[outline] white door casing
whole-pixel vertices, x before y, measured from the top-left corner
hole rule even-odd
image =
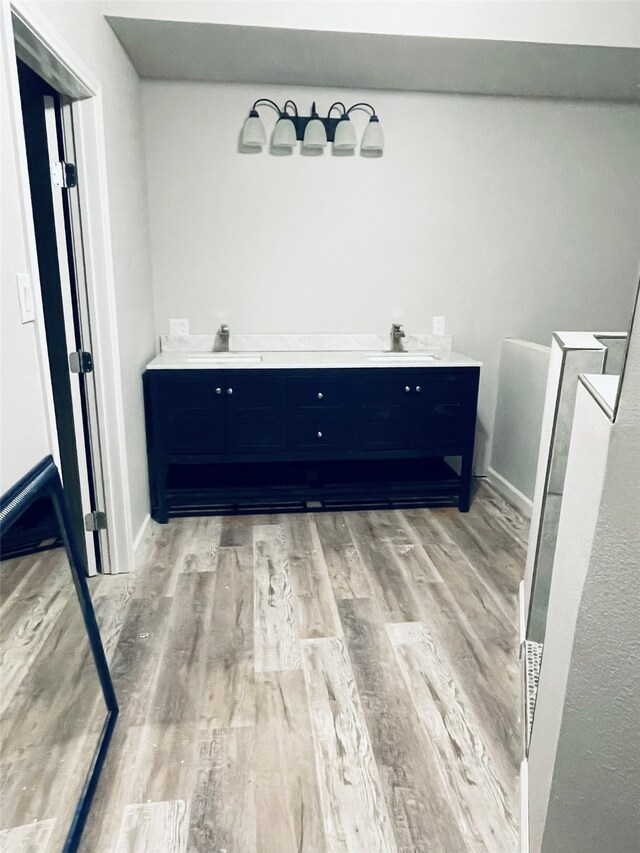
[[[35,235],[30,209],[29,181],[15,55],[26,61],[39,75],[70,101],[78,170],[82,177],[78,189],[78,202],[81,209],[87,303],[91,328],[94,359],[99,366],[95,378],[95,408],[100,429],[99,444],[103,476],[104,506],[107,515],[109,571],[113,573],[131,571],[134,566],[134,556],[128,472],[125,449],[125,437],[109,206],[101,84],[59,36],[35,6],[25,0],[12,0],[0,5],[3,51],[8,82],[12,132],[17,158],[16,166],[21,200],[21,215],[28,265],[33,284],[39,363],[47,413],[49,444],[54,459],[59,466],[58,444],[39,282]]]

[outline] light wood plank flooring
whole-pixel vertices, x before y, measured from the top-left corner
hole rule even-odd
[[[517,850],[518,774],[520,759],[517,623],[517,594],[525,559],[526,522],[484,484],[468,514],[446,509],[175,520],[151,530],[146,557],[136,576],[101,577],[93,591],[122,711],[81,845],[81,853],[513,853]]]
[[[0,562],[0,853],[58,853],[62,848],[101,733],[106,711],[66,553],[61,547]]]

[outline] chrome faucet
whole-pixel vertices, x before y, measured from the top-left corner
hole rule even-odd
[[[405,333],[401,325],[396,323],[392,324],[391,334],[392,352],[403,352],[404,348],[402,340],[405,336]]]
[[[228,352],[229,350],[230,329],[228,324],[223,323],[217,332],[214,347],[214,352]]]

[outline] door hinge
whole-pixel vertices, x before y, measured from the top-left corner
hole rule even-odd
[[[102,530],[106,529],[107,525],[106,513],[99,511],[93,511],[84,516],[85,529],[90,532]]]
[[[69,365],[71,372],[79,374],[85,374],[93,371],[93,366],[92,353],[85,351],[75,351],[69,354]]]
[[[62,161],[52,165],[52,179],[55,186],[67,189],[77,187],[77,169],[75,164]]]

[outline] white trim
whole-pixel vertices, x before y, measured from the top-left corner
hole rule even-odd
[[[18,54],[29,60],[28,64],[53,86],[57,91],[62,92],[75,100],[94,96],[100,89],[100,84],[89,69],[69,48],[38,8],[26,0],[11,0],[10,6],[12,21],[13,36]]]
[[[520,647],[526,640],[526,627],[527,621],[525,603],[525,587],[524,580],[520,581],[518,593],[519,615],[519,627]]]
[[[532,517],[533,502],[510,482],[492,468],[490,466],[487,471],[487,478],[494,487],[505,499],[519,510],[524,515],[528,518]]]
[[[125,428],[117,328],[117,317],[109,209],[102,101],[102,92],[93,98],[74,102],[72,106],[79,173],[83,176],[79,189],[82,214],[87,282],[91,323],[99,423],[100,427],[107,522],[111,537],[112,573],[133,571],[134,560],[128,468],[125,447]]]
[[[147,513],[134,540],[133,547],[136,563],[137,564],[140,555],[140,551],[145,541],[151,518],[149,513]]]
[[[528,763],[525,758],[521,763],[520,768],[520,842],[519,853],[529,853],[530,849],[529,838],[528,799]]]
[[[134,569],[134,556],[128,470],[125,449],[125,433],[114,278],[101,84],[75,55],[37,8],[23,0],[13,0],[10,4],[3,4],[3,18],[7,23],[6,45],[8,58],[15,54],[14,20],[21,52],[29,53],[30,64],[45,79],[52,82],[60,92],[76,99],[72,105],[79,171],[83,178],[79,185],[94,355],[107,519],[110,542],[111,573],[124,572]],[[55,459],[58,447],[42,316],[36,249],[32,218],[24,213],[30,211],[29,183],[21,115],[19,88],[15,63],[10,61],[10,108],[18,158],[17,170],[22,202],[23,229],[28,247],[29,263],[34,287],[40,366],[49,417],[49,440]]]

